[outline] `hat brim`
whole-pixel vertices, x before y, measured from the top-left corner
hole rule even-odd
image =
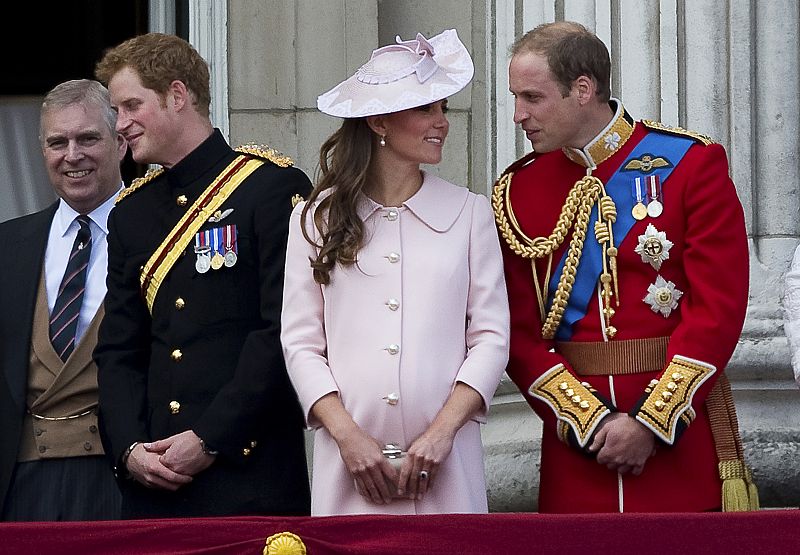
[[[474,66],[471,58],[464,45],[459,39],[455,30],[449,29],[428,40],[434,49],[433,59],[440,67],[427,79],[422,84],[414,73],[388,83],[367,83],[359,80],[357,73],[329,91],[319,96],[317,100],[318,109],[329,115],[345,118],[354,118],[393,113],[408,109],[426,105],[446,98],[462,90],[471,80],[474,74]]]

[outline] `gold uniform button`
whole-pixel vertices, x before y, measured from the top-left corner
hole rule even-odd
[[[181,361],[182,357],[182,352],[180,349],[176,349],[172,351],[171,355],[170,355],[173,361],[177,362]]]
[[[185,306],[185,301],[180,297],[178,297],[175,301],[174,305],[177,310],[182,310]]]
[[[182,207],[186,205],[188,201],[188,199],[185,195],[181,195],[177,197],[176,202],[177,205]]]
[[[248,456],[252,453],[251,452],[250,448],[244,448],[242,451],[243,456],[247,457]]]
[[[180,411],[181,406],[179,402],[175,401],[171,401],[169,404],[169,407],[171,414],[178,414]]]

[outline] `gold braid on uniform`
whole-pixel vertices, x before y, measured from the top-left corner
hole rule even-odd
[[[134,179],[129,186],[125,187],[118,195],[115,200],[115,204],[116,204],[154,179],[164,173],[164,169],[160,168],[154,169],[150,168],[143,177]]]
[[[276,165],[283,168],[293,166],[294,161],[289,157],[268,146],[249,143],[236,147],[234,150],[239,153],[246,154],[270,161]],[[131,184],[120,192],[115,200],[115,204],[119,202],[151,181],[163,173],[165,169],[161,168],[149,169],[143,177],[134,179]],[[295,195],[292,199],[292,207],[303,200],[299,195]]]
[[[293,166],[294,162],[291,158],[266,145],[261,145],[251,143],[237,146],[234,150],[239,153],[252,155],[269,161],[280,167],[288,167]]]
[[[290,167],[294,165],[294,161],[289,157],[266,145],[262,145],[251,143],[238,146],[234,150],[239,153],[251,155],[269,161],[282,168]],[[296,207],[299,203],[305,200],[300,194],[294,194],[290,200],[292,208]]]
[[[525,235],[515,217],[510,200],[510,192],[513,172],[508,171],[498,181],[492,191],[492,205],[501,235],[515,254],[531,260],[540,308],[543,318],[542,335],[543,339],[552,339],[562,320],[573,286],[586,235],[592,208],[598,203],[598,221],[595,226],[595,238],[603,247],[603,272],[600,277],[603,288],[605,332],[611,338],[617,330],[609,324],[614,312],[611,306],[611,296],[618,293],[616,256],[618,251],[613,245],[613,232],[611,227],[616,218],[616,208],[612,198],[608,196],[601,181],[592,175],[588,175],[577,181],[568,194],[555,227],[549,236],[532,238]],[[548,314],[544,318],[544,308],[546,304],[546,290],[549,280],[549,271],[544,283],[545,292],[540,291],[535,260],[552,255],[563,243],[571,230],[572,236],[562,272]]]

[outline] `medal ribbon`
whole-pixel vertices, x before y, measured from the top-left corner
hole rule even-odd
[[[192,239],[206,221],[227,199],[250,174],[263,164],[263,160],[255,159],[241,154],[227,167],[223,170],[192,205],[145,264],[140,274],[140,288],[151,314],[156,295],[161,284],[180,256],[181,252],[191,243]]]
[[[214,243],[213,248],[214,254],[219,254],[221,257],[224,253],[222,241],[222,228],[213,228],[212,233],[213,231],[213,239]]]
[[[644,204],[644,197],[642,189],[642,178],[637,176],[634,181],[635,188],[636,194],[636,204]]]
[[[236,234],[236,228],[234,224],[229,224],[224,227],[225,249],[226,252],[231,251],[238,254],[237,251],[237,247],[235,238]]]
[[[661,189],[658,174],[654,174],[647,177],[647,181],[649,192],[648,194],[651,201],[660,200],[661,194]]]
[[[617,219],[613,226],[614,244],[619,247],[636,221],[631,213],[635,202],[630,192],[630,170],[622,170],[632,159],[639,159],[646,154],[656,152],[671,162],[670,167],[654,168],[649,172],[634,170],[639,175],[658,175],[661,181],[662,191],[667,179],[689,149],[695,143],[693,139],[668,135],[663,133],[649,132],[637,145],[609,179],[605,186],[607,194],[612,197],[617,208]],[[587,238],[580,259],[572,291],[561,323],[556,333],[556,339],[562,341],[571,339],[573,324],[583,318],[588,310],[588,304],[596,290],[598,280],[603,268],[603,254],[601,245],[592,238]],[[551,302],[557,288],[566,258],[566,252],[559,262],[548,287],[548,307]],[[588,229],[593,230],[598,218],[597,204],[592,209]]]

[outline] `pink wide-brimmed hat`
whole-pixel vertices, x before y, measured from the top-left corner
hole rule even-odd
[[[330,115],[345,118],[353,118],[392,113],[432,103],[448,97],[462,90],[472,79],[474,72],[472,59],[453,28],[428,39],[418,33],[415,40],[403,41],[397,36],[397,43],[374,50],[369,61],[358,69],[355,74],[329,91],[319,96],[317,102],[319,110]]]

